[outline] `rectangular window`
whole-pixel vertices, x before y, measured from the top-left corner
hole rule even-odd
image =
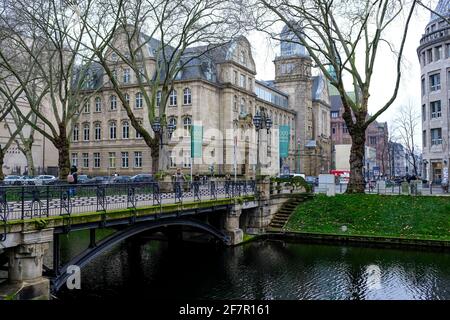
[[[433,53],[432,49],[428,49],[430,50],[427,50],[427,59],[428,63],[434,62],[433,61]]]
[[[422,63],[424,67],[426,64],[426,56],[424,51],[422,54]]]
[[[129,70],[128,68],[123,70],[123,83],[127,84],[131,82],[130,79],[130,68]]]
[[[331,118],[338,118],[339,116],[339,112],[338,111],[334,111],[332,112],[331,113]]]
[[[241,73],[240,80],[240,86],[244,88],[246,88],[246,76],[242,74]]]
[[[375,136],[370,136],[369,139],[369,141],[371,145],[376,145],[377,141],[377,137]]]
[[[138,151],[140,152],[134,152],[134,167],[137,168],[141,168],[142,166],[142,152]]]
[[[430,91],[436,91],[441,89],[441,87],[440,74],[438,73],[436,74],[434,74],[429,77],[430,85]]]
[[[186,150],[183,154],[183,167],[186,168],[190,168],[191,164],[190,152],[188,150],[186,153]]]
[[[450,58],[450,44],[447,44],[446,47],[446,58]]]
[[[83,153],[82,156],[83,168],[88,168],[89,166],[89,154],[87,153]]]
[[[129,166],[129,156],[128,152],[123,152],[121,153],[122,163],[122,168],[128,168]]]
[[[347,127],[345,123],[343,125],[343,132],[344,134],[349,132]]]
[[[422,96],[424,96],[426,92],[425,83],[425,78],[422,78],[421,81],[421,90]]]
[[[238,72],[237,71],[233,71],[234,75],[234,84],[237,85],[238,85]]]
[[[422,105],[422,121],[425,121],[426,119],[426,105]]]
[[[440,60],[443,56],[442,55],[442,46],[439,46],[435,48],[435,59],[436,61]]]
[[[94,168],[100,168],[100,153],[96,152],[97,153],[93,153],[94,164]]]
[[[176,168],[176,153],[172,151],[169,152],[170,163],[170,167],[172,168]]]
[[[109,152],[109,168],[115,168],[116,166],[116,153],[114,152]]]
[[[72,162],[72,166],[76,166],[77,168],[78,164],[78,154],[76,153],[72,153],[72,157],[71,157],[72,159],[71,164]]]
[[[422,144],[423,146],[421,147],[425,148],[427,145],[427,143],[426,130],[423,131],[422,140]]]
[[[440,101],[435,101],[430,103],[431,120],[432,119],[441,117],[441,101],[439,100]]]
[[[332,134],[335,134],[336,133],[336,129],[334,126],[332,129]]]
[[[84,105],[83,112],[84,113],[90,113],[90,105],[89,101],[86,101]]]
[[[442,130],[441,128],[437,128],[435,129],[431,129],[431,145],[441,145],[442,143]]]

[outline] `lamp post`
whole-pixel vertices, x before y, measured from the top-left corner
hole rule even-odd
[[[168,144],[164,144],[163,142],[164,128],[165,126],[161,123],[161,119],[158,117],[156,117],[151,125],[152,129],[154,133],[159,135],[160,139],[159,147],[160,153],[160,157],[163,156],[163,146]],[[171,124],[167,124],[167,129],[168,137],[169,139],[175,129],[175,125]]]
[[[260,111],[257,111],[254,117],[253,118],[253,123],[257,132],[257,159],[256,172],[256,176],[255,180],[261,175],[260,156],[259,148],[260,142],[260,130],[263,129],[267,129],[267,133],[269,133],[272,126],[272,120],[264,110]]]
[[[427,171],[427,166],[429,163],[425,158],[423,161],[424,167],[424,171],[426,175],[428,175],[427,179],[429,184],[430,194],[432,194],[432,189],[431,172],[431,161],[430,164],[430,169],[428,174]]]
[[[300,148],[301,142],[300,138],[297,138],[297,143],[298,153],[297,157],[298,155],[298,162],[297,160],[298,169],[297,174],[300,174],[301,173],[300,164]]]

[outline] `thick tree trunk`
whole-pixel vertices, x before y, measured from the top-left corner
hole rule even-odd
[[[29,149],[25,149],[25,155],[27,163],[28,169],[28,174],[32,176],[36,175],[35,174],[35,169],[33,157],[31,148]]]
[[[3,151],[3,150],[0,149],[0,182],[4,182],[3,181],[5,177],[4,173],[3,172],[4,157],[5,155]]]
[[[350,180],[347,189],[346,193],[352,194],[355,193],[365,193],[365,186],[363,170],[364,165],[365,145],[365,131],[360,129],[355,128],[351,136],[352,138],[352,142],[350,158]]]
[[[159,165],[160,149],[159,143],[160,139],[159,135],[156,135],[154,139],[152,139],[152,142],[150,146],[149,145],[152,159],[152,170],[155,175],[161,168]]]
[[[66,134],[65,128],[62,126],[60,126],[60,135],[56,141],[55,145],[58,150],[58,159],[59,173],[59,177],[62,181],[66,181],[67,176],[70,172],[70,158],[69,154],[70,150],[70,142]]]

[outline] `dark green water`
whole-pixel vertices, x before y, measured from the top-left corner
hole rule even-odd
[[[235,248],[220,248],[212,246],[185,243],[169,246],[167,242],[151,241],[141,245],[131,242],[121,244],[109,251],[82,270],[81,290],[71,290],[64,289],[57,295],[61,300],[124,298],[137,297],[147,299],[295,299],[450,299],[450,252],[421,251],[310,244],[289,243],[265,241],[251,243]],[[72,246],[63,250],[63,255],[74,254],[79,248]],[[80,248],[85,241],[77,241]]]

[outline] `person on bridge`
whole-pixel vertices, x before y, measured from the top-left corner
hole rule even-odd
[[[175,198],[181,199],[182,195],[182,184],[185,180],[185,178],[183,174],[182,173],[180,168],[178,168],[175,175],[173,177],[175,193]]]
[[[67,182],[71,185],[76,185],[78,181],[77,176],[78,178],[77,167],[74,165],[73,164],[70,170],[70,174],[67,177]],[[70,196],[74,196],[75,194],[75,187],[71,187],[70,189],[69,187],[69,194]]]

